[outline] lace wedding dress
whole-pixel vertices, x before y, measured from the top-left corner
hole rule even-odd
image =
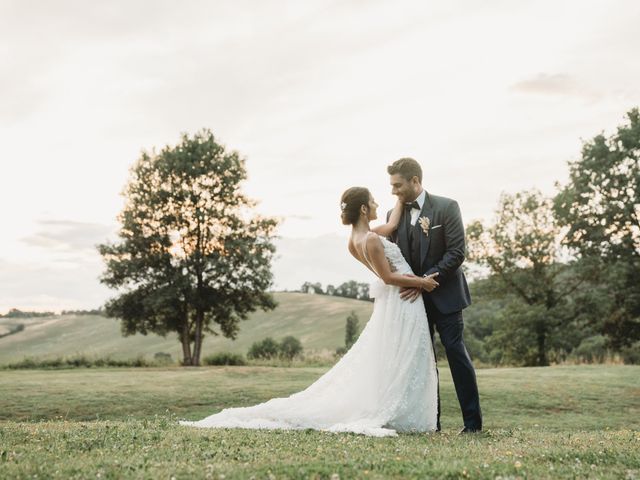
[[[285,398],[276,398],[251,407],[229,408],[198,421],[179,421],[183,425],[204,428],[297,429],[314,429],[335,432],[352,432],[373,436],[396,436],[397,432],[432,431],[436,430],[437,404],[437,373],[425,310],[421,296],[413,303],[400,299],[398,287],[386,285],[379,278],[371,287],[371,296],[375,298],[372,315],[356,342],[337,364],[306,389]],[[391,269],[401,274],[411,273],[411,269],[400,252],[398,246],[380,236]]]

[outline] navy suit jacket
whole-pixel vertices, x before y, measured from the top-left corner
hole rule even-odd
[[[471,299],[466,279],[461,267],[465,257],[465,239],[464,228],[459,207],[455,200],[430,194],[426,191],[425,202],[418,218],[427,217],[430,225],[428,237],[423,231],[418,220],[415,224],[413,235],[420,235],[420,270],[413,273],[420,276],[440,272],[436,279],[439,284],[432,292],[424,294],[429,296],[436,307],[441,313],[446,314],[460,311],[471,304]],[[407,225],[410,221],[410,212],[405,208],[397,230],[393,232],[389,239],[398,245],[405,259],[411,266],[411,246],[407,233]],[[387,214],[387,222],[391,212],[390,210]]]

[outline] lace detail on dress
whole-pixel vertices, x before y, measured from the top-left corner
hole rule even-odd
[[[386,257],[392,267],[392,270],[402,274],[414,274],[410,266],[407,262],[398,246],[384,237],[378,235],[383,245]]]
[[[315,429],[333,432],[351,432],[374,436],[394,436],[399,432],[436,430],[437,402],[437,377],[435,359],[422,297],[412,303],[401,299],[398,287],[386,285],[379,279],[371,286],[371,293],[375,298],[373,313],[355,344],[333,367],[305,390],[284,398],[276,398],[251,407],[229,408],[198,421],[181,421],[179,424],[203,428]],[[388,261],[400,273],[412,273],[397,245],[380,236]]]

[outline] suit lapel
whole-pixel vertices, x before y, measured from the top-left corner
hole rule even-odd
[[[410,262],[410,251],[409,240],[407,234],[407,223],[410,223],[410,217],[409,213],[405,207],[402,215],[399,227],[397,230],[397,243],[403,255],[408,262]]]
[[[420,258],[421,266],[423,266],[426,259],[430,244],[431,236],[426,236],[419,224],[418,220],[415,225],[419,228],[415,233],[420,234]],[[433,224],[434,211],[434,207],[428,192],[425,191],[426,194],[425,199],[419,218],[423,217],[427,217],[429,220],[429,225],[432,226]]]

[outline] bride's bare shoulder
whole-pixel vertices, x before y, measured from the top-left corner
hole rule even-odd
[[[367,251],[375,250],[383,248],[382,240],[380,235],[379,235],[374,232],[369,232],[364,239],[364,244],[366,245]]]
[[[356,247],[355,247],[353,239],[350,238],[348,242],[348,249],[351,254],[355,256],[356,256]]]

